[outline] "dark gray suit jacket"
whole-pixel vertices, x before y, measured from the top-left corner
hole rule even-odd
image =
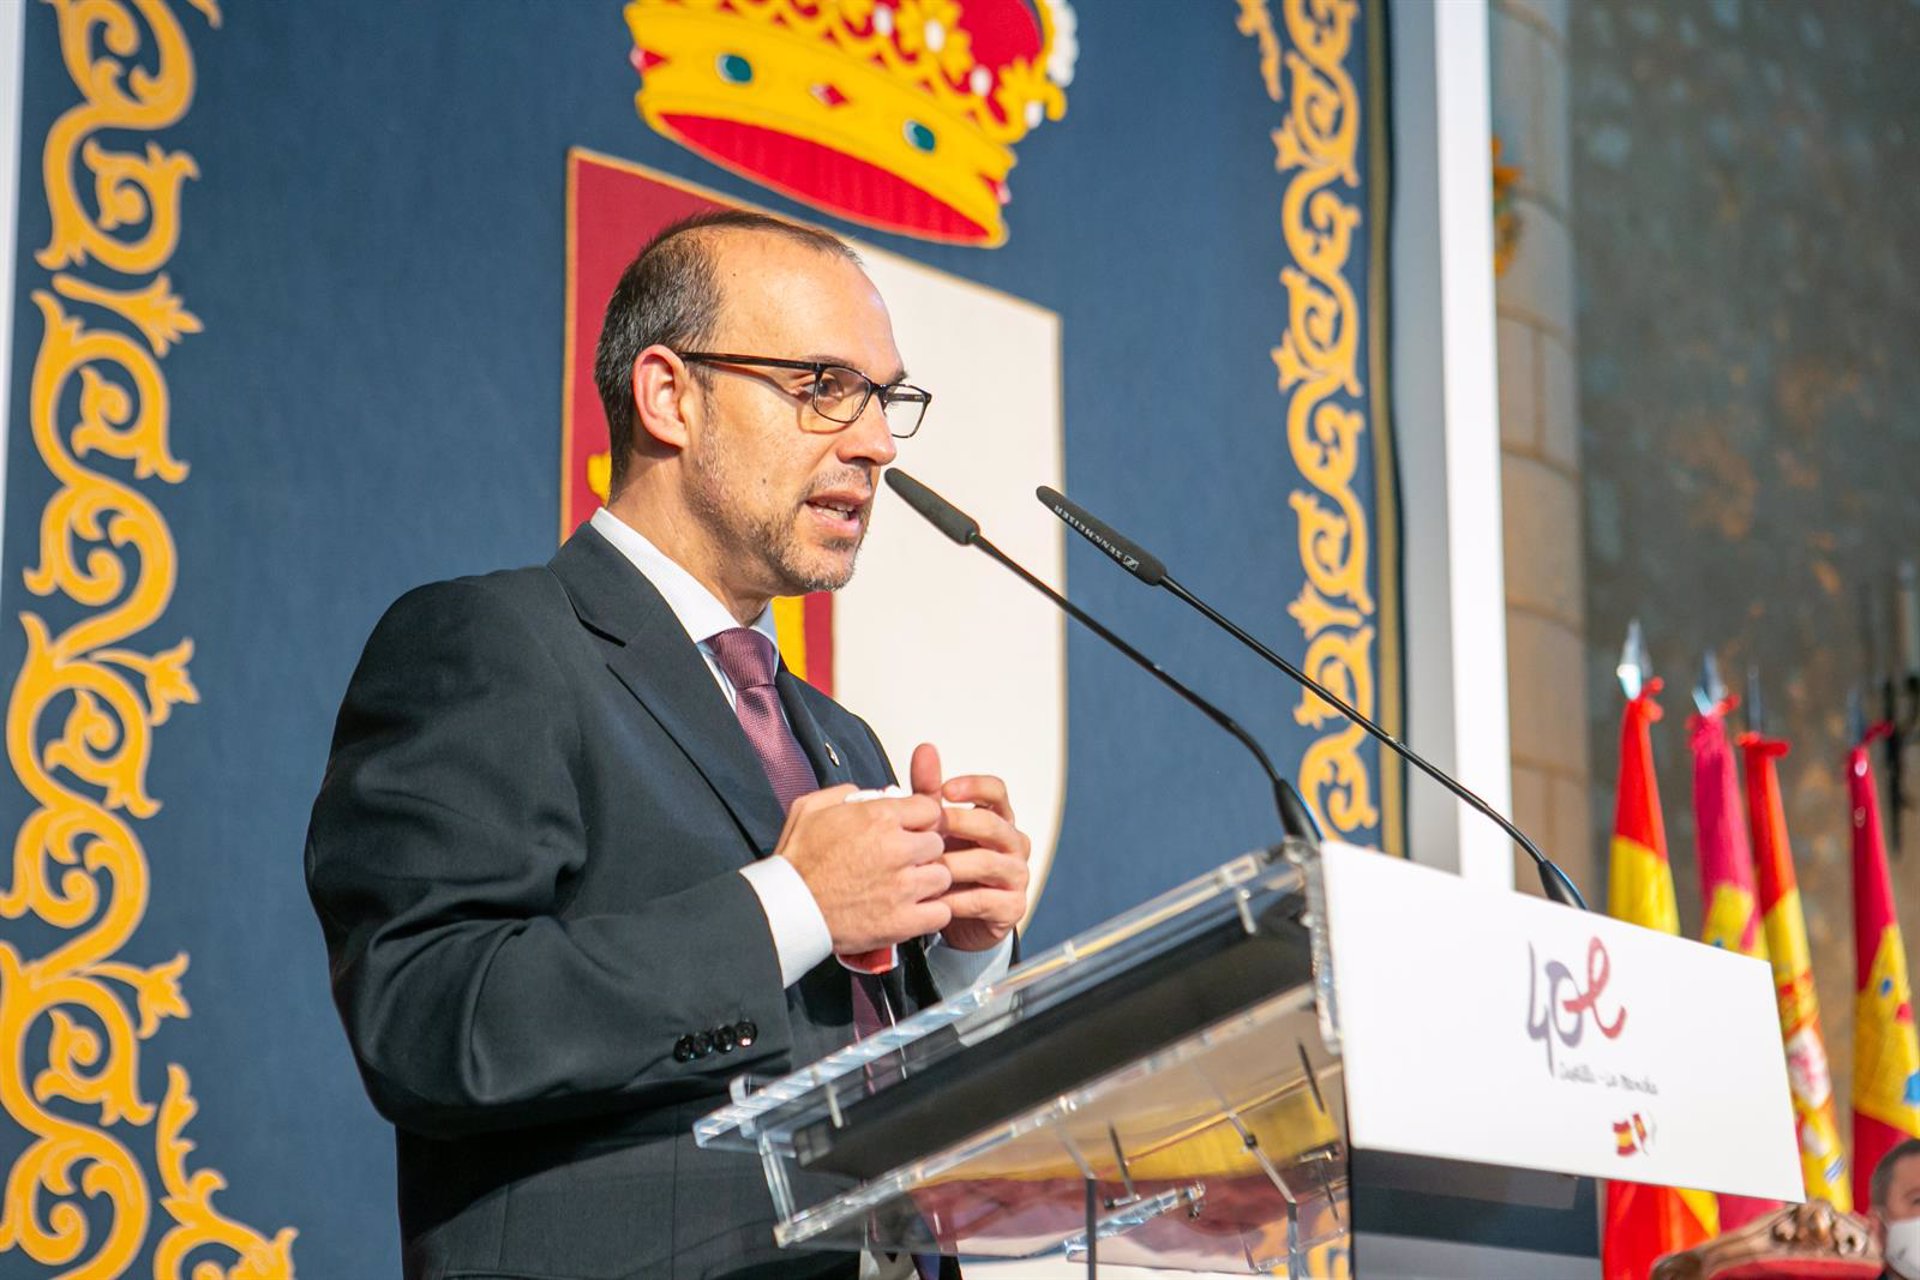
[[[309,890],[325,931],[336,1002],[372,1102],[396,1127],[405,1274],[412,1280],[483,1276],[573,1280],[846,1273],[846,1257],[775,1253],[770,1202],[757,1160],[697,1150],[688,1133],[741,1071],[771,1076],[805,1064],[852,1038],[847,973],[831,960],[786,990],[763,909],[738,869],[773,850],[784,819],[758,760],[698,650],[650,582],[588,525],[546,565],[425,586],[397,601],[372,634],[343,704],[305,850]],[[788,718],[823,785],[891,783],[888,761],[867,724],[782,670],[778,685]],[[932,998],[923,953],[908,947],[909,1002]],[[718,1045],[750,1041],[687,1060],[688,1036]]]

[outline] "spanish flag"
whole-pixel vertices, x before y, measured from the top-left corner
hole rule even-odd
[[[1689,719],[1689,744],[1693,761],[1693,795],[1699,873],[1704,914],[1702,940],[1711,945],[1765,961],[1767,954],[1758,901],[1752,851],[1743,809],[1733,750],[1726,729],[1726,717],[1737,704],[1735,697],[1722,698],[1712,709]],[[1720,1228],[1729,1231],[1780,1209],[1778,1201],[1723,1195],[1719,1196]]]
[[[1869,761],[1868,744],[1886,731],[1884,725],[1849,752],[1847,778],[1851,806],[1856,985],[1853,1089],[1853,1193],[1856,1204],[1869,1204],[1868,1180],[1882,1156],[1902,1139],[1920,1136],[1920,1039],[1916,1039],[1907,969],[1891,888],[1874,776]]]
[[[1677,907],[1653,762],[1649,726],[1662,715],[1655,700],[1662,683],[1653,678],[1628,702],[1624,714],[1609,880],[1609,915],[1676,936],[1680,932]],[[1665,1254],[1690,1248],[1718,1234],[1718,1207],[1711,1193],[1615,1181],[1607,1183],[1602,1262],[1605,1280],[1646,1280],[1654,1261]]]
[[[1820,1025],[1803,910],[1793,868],[1776,763],[1789,750],[1786,742],[1747,732],[1737,739],[1744,758],[1749,819],[1754,841],[1767,948],[1773,969],[1807,1198],[1825,1200],[1842,1212],[1852,1211],[1846,1156],[1839,1140],[1827,1057]]]

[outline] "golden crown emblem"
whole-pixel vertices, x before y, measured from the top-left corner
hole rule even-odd
[[[1074,11],[1064,0],[847,0],[630,0],[624,11],[634,42],[633,61],[643,80],[635,102],[647,125],[701,155],[790,196],[866,225],[927,239],[991,246],[1005,241],[1006,178],[1015,162],[1013,146],[1044,120],[1061,117],[1077,54]]]

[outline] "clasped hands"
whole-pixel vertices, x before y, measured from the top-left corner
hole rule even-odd
[[[911,795],[846,803],[857,788],[845,784],[802,796],[792,803],[775,853],[796,867],[826,920],[836,953],[848,955],[884,949],[916,937],[939,933],[946,945],[965,951],[982,951],[1001,943],[1026,912],[1030,840],[1016,825],[1003,779],[986,774],[942,778],[938,750],[924,742],[914,750],[910,768]]]

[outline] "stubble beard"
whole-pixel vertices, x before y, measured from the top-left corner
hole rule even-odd
[[[791,596],[842,589],[851,579],[867,526],[864,521],[859,538],[835,539],[823,544],[828,551],[849,553],[828,565],[810,564],[796,527],[806,516],[806,495],[783,514],[760,515],[743,510],[737,498],[747,487],[731,474],[725,451],[709,432],[696,447],[695,483],[690,491],[690,505],[708,528],[714,531],[727,554],[741,563],[759,562],[776,581],[774,595]],[[810,486],[807,495],[833,487],[837,476]]]

